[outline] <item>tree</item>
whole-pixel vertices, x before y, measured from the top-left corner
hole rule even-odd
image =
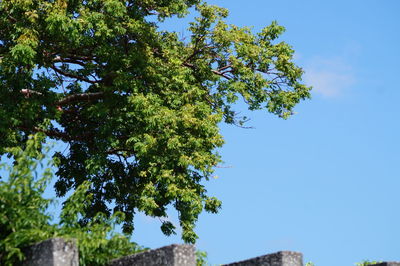
[[[296,104],[309,97],[310,88],[301,83],[302,70],[292,62],[293,50],[287,43],[275,41],[285,29],[274,22],[255,35],[250,28],[242,28],[223,22],[228,14],[226,9],[208,5],[200,0],[129,0],[88,0],[84,1],[68,0],[0,0],[0,136],[0,154],[6,153],[5,147],[23,147],[30,133],[43,132],[48,138],[69,144],[68,152],[55,154],[59,162],[55,189],[60,197],[86,181],[91,181],[89,192],[93,194],[92,204],[87,209],[82,223],[89,222],[99,210],[109,216],[118,211],[125,213],[124,232],[132,232],[134,214],[139,211],[154,217],[166,217],[168,206],[173,206],[178,211],[183,240],[193,243],[197,237],[193,229],[201,210],[216,213],[221,205],[220,201],[208,195],[201,181],[208,179],[221,159],[215,150],[224,143],[217,124],[221,122],[242,126],[246,119],[237,115],[232,106],[240,99],[247,103],[249,110],[263,109],[285,118],[290,116]],[[189,26],[190,37],[180,39],[177,33],[159,30],[159,25],[167,18],[175,16],[181,18],[194,9],[198,16]],[[165,220],[160,228],[167,235],[174,233],[174,225]]]
[[[54,237],[61,237],[75,241],[79,249],[79,255],[80,265],[104,265],[112,259],[135,253],[144,249],[129,241],[128,237],[114,232],[114,226],[122,222],[123,213],[115,213],[110,219],[101,213],[97,213],[92,221],[86,225],[81,225],[79,221],[85,210],[92,200],[92,195],[87,193],[90,184],[87,180],[81,184],[65,203],[58,224],[52,223],[52,217],[48,212],[49,205],[54,200],[44,198],[43,194],[53,175],[52,168],[52,161],[47,160],[47,167],[42,171],[38,170],[46,160],[46,151],[42,153],[42,142],[44,138],[43,134],[37,134],[28,138],[24,151],[19,147],[10,148],[6,150],[12,155],[14,163],[12,167],[5,164],[0,164],[0,169],[6,174],[5,181],[0,181],[0,265],[15,265],[24,259],[23,249],[37,242]],[[48,151],[48,146],[43,149]]]

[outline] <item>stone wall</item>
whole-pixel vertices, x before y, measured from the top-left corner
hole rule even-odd
[[[227,264],[224,266],[257,266],[261,265],[270,266],[303,266],[303,258],[302,253],[295,252],[289,251],[281,251],[279,252],[270,254],[238,262]]]
[[[78,250],[74,242],[64,240],[61,238],[52,238],[36,244],[32,246],[25,251],[26,259],[21,265],[28,266],[79,266],[79,257]]]
[[[170,245],[158,249],[150,250],[113,260],[109,264],[109,266],[196,266],[195,248],[191,245]],[[23,263],[24,266],[79,266],[78,249],[74,243],[60,238],[54,238],[39,243],[32,246],[25,251],[26,259]],[[275,253],[269,254],[238,262],[229,263],[224,266],[304,266],[302,254],[298,252],[286,251],[281,251]],[[373,265],[376,266],[400,266],[400,262],[384,262]]]
[[[111,261],[109,266],[128,266],[132,265],[139,266],[155,266],[162,265],[185,266],[189,266],[196,265],[196,261],[195,250],[194,246],[190,245],[172,245],[168,246],[135,254]]]

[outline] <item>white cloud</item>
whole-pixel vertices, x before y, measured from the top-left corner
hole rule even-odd
[[[321,95],[325,97],[331,97],[329,98],[337,97],[343,94],[345,90],[355,83],[355,77],[350,64],[346,62],[344,58],[338,57],[329,59],[317,58],[313,59],[306,65],[305,69],[304,80],[307,85],[313,86],[313,92]]]

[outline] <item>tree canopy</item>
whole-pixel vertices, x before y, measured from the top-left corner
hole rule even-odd
[[[301,83],[302,70],[292,62],[294,50],[287,43],[276,40],[285,29],[274,22],[256,34],[249,28],[226,24],[227,10],[198,0],[85,0],[2,0],[0,4],[0,142],[0,154],[8,153],[6,147],[24,147],[30,133],[41,132],[51,139],[68,144],[68,150],[54,154],[59,161],[55,188],[58,196],[63,196],[88,180],[92,184],[88,192],[94,196],[91,205],[87,207],[82,223],[89,223],[100,210],[109,216],[116,212],[123,212],[125,216],[124,232],[132,232],[134,214],[139,211],[154,217],[166,217],[169,205],[178,211],[183,240],[193,243],[197,237],[194,231],[195,222],[202,211],[216,213],[222,204],[219,200],[208,195],[202,181],[210,178],[214,168],[221,160],[216,150],[224,144],[218,126],[220,122],[241,125],[246,121],[246,117],[239,117],[233,108],[238,100],[245,102],[250,110],[264,109],[283,118],[291,115],[296,104],[310,96],[310,88]],[[197,17],[188,27],[188,38],[180,37],[177,32],[161,30],[160,25],[169,17],[183,18],[190,11],[196,12]],[[174,232],[174,224],[163,220],[161,228],[166,235]]]

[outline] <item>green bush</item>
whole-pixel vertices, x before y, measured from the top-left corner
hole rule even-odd
[[[47,159],[45,155],[49,150],[48,146],[43,147],[44,135],[37,134],[30,137],[24,149],[18,147],[6,150],[13,158],[13,166],[1,163],[0,168],[7,176],[0,181],[0,265],[12,265],[24,259],[23,249],[37,242],[54,237],[62,237],[68,239],[74,239],[78,245],[80,258],[80,265],[104,265],[111,259],[134,253],[144,249],[131,241],[129,237],[115,232],[115,226],[121,223],[124,217],[122,213],[117,213],[109,218],[100,212],[87,225],[80,222],[84,209],[91,203],[92,195],[87,192],[91,185],[88,181],[79,186],[64,204],[58,224],[51,223],[52,218],[48,211],[49,205],[55,201],[43,198],[43,194],[53,175],[52,170],[55,162]],[[42,169],[39,176],[38,169]]]

